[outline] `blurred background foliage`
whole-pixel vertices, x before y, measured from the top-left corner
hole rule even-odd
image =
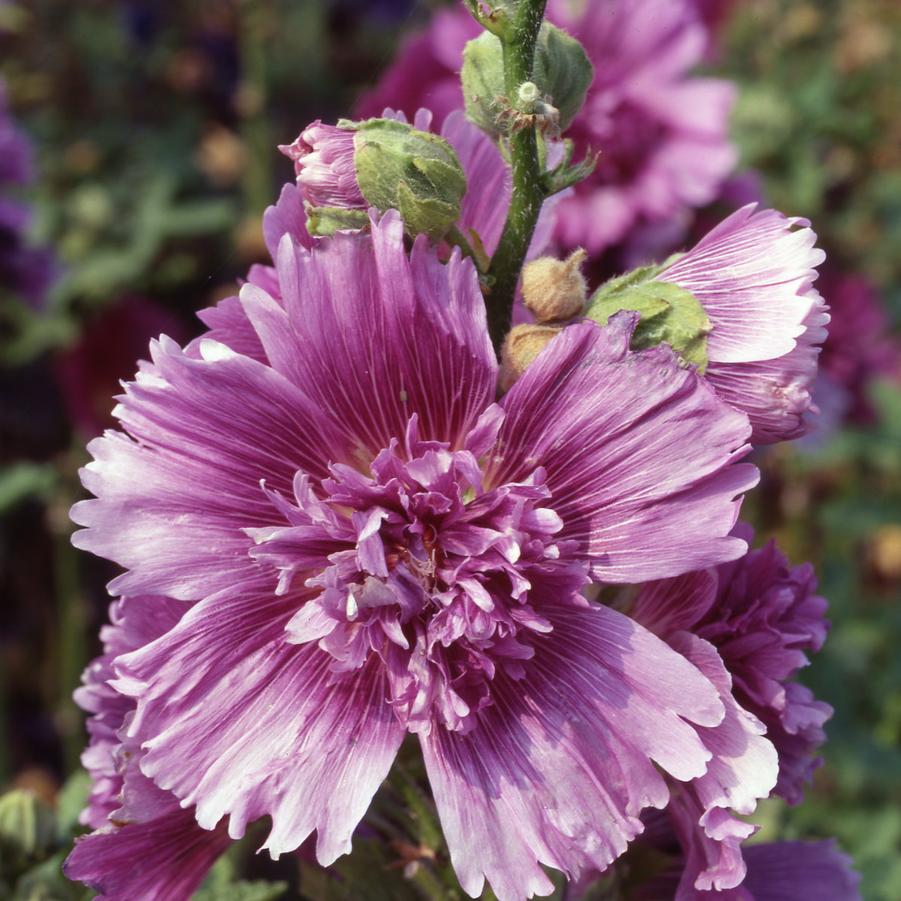
[[[276,149],[312,119],[346,116],[359,92],[377,78],[402,36],[424,21],[438,3],[353,0],[185,0],[170,4],[149,0],[35,0],[17,5],[0,0],[0,68],[12,109],[35,143],[39,176],[25,195],[34,208],[33,240],[54,250],[57,278],[41,304],[0,296],[0,613],[0,784],[16,791],[0,800],[0,896],[33,899],[87,897],[57,874],[86,787],[77,760],[85,740],[82,717],[70,699],[106,614],[109,564],[72,551],[67,508],[80,494],[75,470],[87,459],[83,444],[110,422],[111,397],[160,331],[185,341],[200,330],[192,313],[229,293],[251,264],[265,258],[259,216],[292,169]],[[744,170],[756,171],[771,205],[812,220],[831,261],[823,292],[847,277],[866,287],[869,307],[866,318],[853,290],[831,351],[857,379],[825,435],[758,455],[764,482],[745,509],[762,538],[776,536],[794,561],[813,559],[831,607],[832,635],[804,680],[836,709],[822,767],[802,807],[764,804],[762,837],[811,838],[836,834],[863,874],[866,899],[901,899],[901,496],[901,394],[893,349],[901,319],[901,7],[896,0],[742,0],[727,3],[708,68],[737,82],[741,93],[733,123]],[[431,838],[427,804],[402,786],[388,787],[405,798],[410,844],[385,851],[365,840],[332,895],[351,898],[360,872],[388,898],[416,897],[416,882],[429,876],[419,857]],[[302,869],[307,886],[324,877],[307,863],[284,862],[267,871],[242,842],[216,869],[198,898],[257,901],[284,896]],[[890,365],[870,365],[868,355],[878,343]]]

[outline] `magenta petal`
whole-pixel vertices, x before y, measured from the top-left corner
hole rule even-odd
[[[117,593],[159,593],[182,599],[196,599],[241,580],[252,569],[247,553],[252,541],[240,530],[272,524],[272,508],[259,483],[262,478],[273,488],[289,493],[298,468],[323,476],[327,470],[327,453],[339,444],[332,426],[291,383],[269,368],[214,343],[202,346],[207,359],[189,359],[172,341],[153,347],[154,366],[129,385],[115,413],[135,440],[111,431],[88,446],[95,459],[81,471],[83,483],[98,499],[79,502],[72,508],[72,520],[88,528],[73,535],[73,544],[112,559],[131,570],[111,583],[110,590]]]
[[[641,627],[607,607],[541,608],[553,626],[518,682],[498,675],[493,691],[494,705],[483,710],[475,727],[464,735],[436,727],[421,739],[427,770],[455,869],[465,891],[477,898],[487,878],[500,901],[512,901],[551,891],[551,884],[540,865],[555,867],[575,877],[584,867],[606,868],[642,829],[639,815],[645,807],[664,807],[669,793],[653,762],[683,780],[703,774],[709,755],[700,741],[694,723],[716,724],[724,714],[715,688],[687,661]]]
[[[697,374],[679,366],[671,351],[663,346],[636,354],[627,349],[636,317],[620,313],[605,329],[587,321],[567,328],[543,352],[503,400],[506,417],[488,477],[500,481],[521,477],[539,465],[547,471],[554,508],[566,524],[560,538],[577,540],[591,558],[592,573],[599,581],[640,583],[664,574],[675,575],[741,556],[746,543],[729,535],[737,516],[741,494],[757,483],[757,470],[753,466],[733,464],[747,452],[748,423],[746,417],[723,404]]]
[[[196,805],[198,823],[213,829],[223,816],[230,816],[229,835],[240,838],[248,822],[269,815],[273,825],[265,846],[275,856],[295,849],[314,829],[318,830],[317,855],[324,865],[350,850],[350,837],[390,767],[404,733],[386,701],[387,694],[380,668],[370,665],[346,676],[331,673],[332,658],[314,645],[291,645],[284,628],[297,607],[298,597],[273,598],[267,582],[251,588],[214,595],[195,606],[172,631],[155,642],[118,660],[118,690],[137,698],[137,709],[128,732],[142,738],[141,771],[186,803]]]
[[[98,901],[187,901],[202,882],[212,865],[231,843],[222,829],[213,832],[200,828],[194,820],[192,811],[180,809],[175,802],[170,810],[155,820],[101,830],[76,840],[75,846],[62,868],[68,879],[84,883],[98,892]]]
[[[395,438],[402,438],[412,414],[418,414],[421,437],[458,443],[493,398],[497,364],[486,331],[484,304],[473,265],[455,253],[447,265],[441,264],[425,239],[417,240],[410,256],[405,249],[402,223],[397,215],[389,212],[366,233],[339,233],[310,252],[286,238],[280,247],[277,266],[286,320],[275,301],[266,302],[258,290],[244,304],[275,366],[347,430],[353,440],[371,458]]]

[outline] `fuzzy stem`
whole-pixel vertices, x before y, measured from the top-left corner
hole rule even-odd
[[[512,165],[512,197],[504,229],[489,269],[490,293],[486,299],[489,330],[495,347],[498,351],[510,327],[517,283],[545,197],[535,127],[530,126],[514,132],[509,139]],[[519,0],[511,26],[502,40],[505,86],[509,100],[514,102],[521,84],[532,80],[536,43],[544,15],[547,0]]]

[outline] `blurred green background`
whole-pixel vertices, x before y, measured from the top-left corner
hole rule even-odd
[[[375,82],[403,35],[425,21],[437,3],[351,0],[183,0],[177,4],[140,0],[33,0],[19,5],[0,1],[0,69],[14,114],[34,141],[38,176],[24,194],[34,210],[33,240],[55,254],[59,273],[42,304],[0,294],[0,678],[0,785],[28,790],[44,801],[28,842],[12,833],[18,820],[0,802],[0,891],[31,899],[84,897],[54,874],[84,791],[77,761],[85,740],[82,716],[70,698],[82,670],[98,649],[97,632],[105,617],[110,566],[70,548],[67,509],[80,494],[75,470],[86,460],[85,442],[109,423],[110,397],[160,331],[185,340],[200,331],[192,313],[227,294],[252,263],[265,259],[259,216],[293,172],[277,149],[312,119],[332,120],[349,112],[358,93]],[[744,169],[759,172],[769,204],[812,220],[831,261],[820,286],[827,300],[845,295],[829,358],[848,381],[829,434],[757,455],[765,478],[745,510],[763,538],[775,535],[794,561],[814,560],[830,607],[832,636],[803,679],[836,709],[822,767],[802,807],[765,803],[763,838],[837,836],[862,873],[864,897],[881,901],[901,899],[901,516],[901,389],[893,362],[901,315],[901,7],[897,0],[749,0],[729,4],[708,69],[737,82],[741,96],[732,122]],[[266,887],[246,899],[279,896]]]

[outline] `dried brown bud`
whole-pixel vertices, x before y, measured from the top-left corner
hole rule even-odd
[[[587,285],[580,269],[587,257],[586,252],[579,247],[564,261],[548,257],[542,257],[527,264],[522,271],[522,291],[525,305],[541,323],[565,321],[582,314],[587,298]]]
[[[501,390],[507,392],[549,342],[562,330],[562,326],[524,324],[514,327],[508,334],[502,349],[500,379]]]

